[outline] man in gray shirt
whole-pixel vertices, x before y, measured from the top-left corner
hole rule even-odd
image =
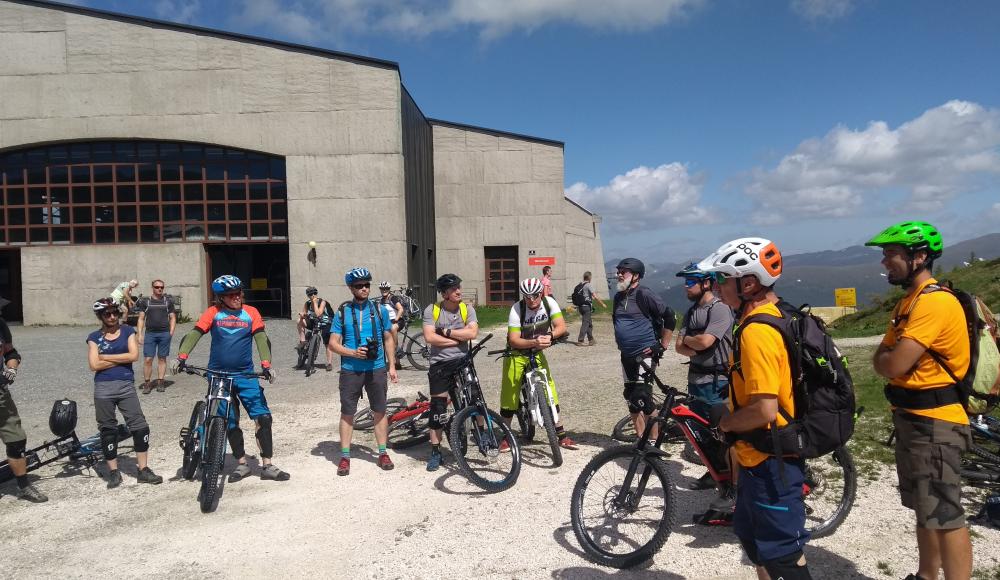
[[[592,272],[588,271],[583,274],[583,281],[574,288],[572,299],[574,305],[578,308],[582,321],[577,343],[578,346],[593,346],[596,342],[593,335],[592,312],[593,314],[593,301],[596,300],[604,309],[607,305],[600,299],[591,283]],[[588,342],[583,342],[586,337]]]
[[[443,274],[436,282],[436,289],[441,295],[442,301],[428,306],[423,312],[423,336],[429,347],[429,388],[431,393],[429,426],[430,432],[431,454],[427,464],[427,471],[437,471],[442,461],[440,446],[444,423],[447,418],[447,407],[449,392],[454,384],[454,374],[460,369],[459,362],[470,347],[470,343],[478,334],[478,325],[475,308],[462,302],[461,278],[453,274]]]

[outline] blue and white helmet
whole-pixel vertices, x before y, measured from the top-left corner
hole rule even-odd
[[[242,290],[242,283],[240,279],[233,275],[224,275],[219,277],[212,282],[212,289],[215,294],[224,294]]]
[[[345,276],[345,284],[349,286],[358,281],[372,281],[372,274],[367,268],[361,267],[356,267],[348,271]]]

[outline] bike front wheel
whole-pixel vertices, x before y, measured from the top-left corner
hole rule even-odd
[[[485,414],[475,405],[463,409],[453,417],[449,435],[449,443],[460,471],[475,485],[488,492],[499,492],[507,489],[516,483],[521,467],[520,448],[512,432],[496,412],[487,409]],[[501,451],[500,446],[506,440],[509,450]]]
[[[308,347],[307,359],[305,365],[305,374],[307,377],[315,372],[315,364],[321,342],[322,342],[320,332],[314,332],[314,333],[310,340]]]
[[[388,447],[395,449],[402,449],[414,446],[425,442],[429,440],[429,410],[422,413],[397,422],[391,423],[389,427],[388,436]]]
[[[412,367],[417,370],[426,370],[429,366],[429,349],[423,338],[422,334],[418,334],[410,337],[407,346],[407,357]]]
[[[607,449],[596,456],[588,463],[576,481],[571,500],[571,520],[575,536],[588,557],[597,564],[622,569],[632,567],[649,560],[661,549],[670,533],[675,518],[673,488],[668,471],[659,459],[651,455],[639,456],[631,446],[619,446]]]
[[[527,402],[522,394],[518,408],[515,414],[517,421],[519,431],[523,441],[530,442],[534,439],[535,433],[535,424],[531,412],[527,406]]]
[[[852,509],[857,487],[857,474],[852,456],[846,447],[840,447],[831,453],[818,458],[806,460],[805,477],[803,496],[806,512],[805,526],[813,538],[819,538],[832,534],[844,521]]]
[[[552,409],[548,402],[548,398],[545,391],[548,386],[543,383],[538,383],[534,385],[535,393],[535,398],[538,403],[542,418],[545,431],[552,453],[553,467],[558,467],[562,465],[563,461],[560,444],[556,430],[555,421]]]
[[[375,424],[374,413],[371,408],[366,406],[365,408],[358,409],[354,417],[353,429],[357,430],[368,430],[373,429]],[[406,407],[406,399],[397,397],[388,399],[386,403],[386,410],[385,414],[387,418],[390,418],[396,413]]]
[[[187,430],[183,433],[181,442],[183,451],[182,476],[188,480],[194,479],[201,460],[204,440],[204,431],[200,428],[203,427],[206,404],[204,400],[196,402],[192,412]]]
[[[222,417],[212,417],[208,421],[206,429],[206,439],[204,460],[202,468],[202,484],[199,499],[202,512],[207,513],[214,510],[220,482],[220,474],[225,459],[226,443],[226,419]]]

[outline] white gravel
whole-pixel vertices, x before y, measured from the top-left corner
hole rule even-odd
[[[29,505],[15,499],[13,482],[0,487],[0,565],[9,578],[146,577],[202,578],[206,577],[495,578],[755,578],[729,529],[691,526],[691,514],[702,511],[712,492],[679,491],[677,523],[666,545],[647,569],[620,571],[598,567],[585,560],[569,526],[569,497],[577,475],[595,452],[614,443],[606,436],[624,411],[618,363],[607,319],[598,321],[598,347],[559,347],[550,354],[569,430],[584,445],[580,451],[564,451],[565,465],[551,470],[542,446],[526,447],[521,477],[513,488],[495,496],[481,493],[449,467],[431,475],[424,470],[427,446],[392,454],[397,468],[383,473],[374,464],[372,434],[357,435],[350,477],[335,476],[339,447],[336,425],[339,413],[336,374],[323,372],[308,379],[292,371],[294,330],[290,322],[268,322],[282,383],[266,389],[275,419],[276,463],[293,475],[289,483],[266,482],[253,477],[237,484],[226,484],[216,513],[201,514],[196,500],[198,484],[177,478],[181,455],[175,440],[204,384],[192,377],[181,377],[165,392],[141,396],[152,430],[151,467],[169,480],[157,487],[137,485],[130,454],[124,456],[125,485],[108,491],[98,474],[61,462],[34,472],[38,487],[52,498],[46,505]],[[815,578],[900,578],[917,569],[912,515],[899,505],[892,468],[882,468],[876,482],[862,481],[856,504],[845,524],[831,537],[812,542],[806,551]],[[90,374],[86,369],[84,340],[89,328],[13,328],[26,363],[13,388],[32,446],[48,437],[47,418],[53,400],[67,395],[80,403],[80,434],[95,433]],[[975,525],[975,567],[997,567],[999,531]],[[405,369],[390,394],[411,397],[426,386],[426,374]],[[478,367],[489,397],[498,397],[499,364],[482,356]],[[686,487],[702,470],[675,457],[668,462],[678,487]],[[681,385],[685,368],[671,352],[665,365],[667,379]],[[192,358],[206,361],[209,344],[206,337]],[[248,430],[248,450],[254,447]]]

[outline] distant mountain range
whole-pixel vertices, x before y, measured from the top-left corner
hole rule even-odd
[[[873,296],[882,295],[888,288],[878,249],[861,246],[852,246],[839,250],[830,250],[785,256],[782,277],[777,286],[779,295],[793,303],[820,306],[834,305],[834,288],[855,287],[860,305],[868,304]],[[1000,257],[1000,233],[993,233],[945,247],[945,254],[935,264],[946,272],[973,260],[984,259],[988,260]],[[675,275],[685,264],[647,262],[646,285],[658,291],[674,309],[686,309],[689,305],[679,279]],[[606,262],[606,271],[613,271],[618,259]]]

